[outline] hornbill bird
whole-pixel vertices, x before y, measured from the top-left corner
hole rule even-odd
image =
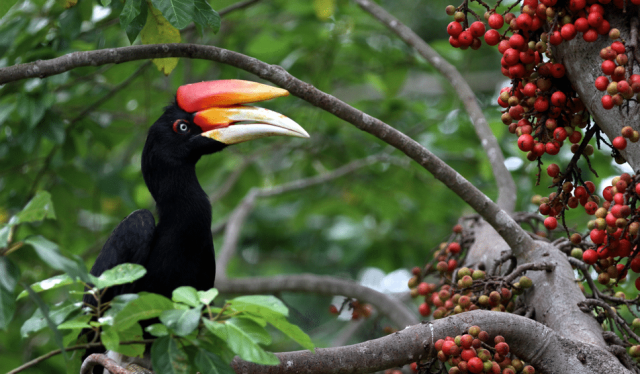
[[[201,156],[218,152],[229,145],[269,136],[309,137],[306,131],[292,120],[278,113],[263,108],[241,105],[288,95],[286,90],[253,82],[238,80],[221,80],[190,84],[179,87],[175,101],[150,128],[142,154],[142,173],[146,184],[156,203],[159,220],[157,226],[151,211],[144,209],[134,211],[121,222],[106,241],[90,272],[94,277],[121,263],[133,263],[143,265],[147,271],[144,277],[132,283],[113,287],[107,290],[101,298],[102,304],[118,295],[143,291],[157,293],[170,298],[173,290],[181,286],[191,286],[199,290],[207,290],[214,286],[215,264],[211,227],[212,219],[210,203],[196,176],[195,166]],[[82,300],[88,304],[97,305],[95,297],[87,293]]]

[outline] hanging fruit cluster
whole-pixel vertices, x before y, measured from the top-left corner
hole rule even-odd
[[[468,329],[468,333],[454,337],[447,336],[446,338],[436,341],[435,346],[438,360],[442,362],[446,362],[451,368],[448,373],[451,374],[472,373],[511,374],[521,373],[526,374],[535,374],[535,369],[531,366],[526,364],[509,352],[509,346],[505,341],[504,337],[498,335],[493,338],[494,346],[489,345],[491,340],[489,334],[478,326],[473,326]]]
[[[502,120],[508,126],[510,132],[518,135],[518,147],[527,154],[527,158],[532,161],[538,159],[544,154],[556,155],[567,139],[572,144],[574,152],[582,138],[581,130],[589,124],[589,114],[565,75],[565,65],[554,60],[551,47],[573,39],[580,35],[586,42],[594,42],[601,36],[607,36],[614,40],[621,38],[619,30],[613,29],[606,19],[603,4],[610,4],[612,0],[571,0],[567,1],[547,0],[523,0],[501,13],[496,11],[500,1],[492,8],[481,0],[464,1],[458,8],[450,4],[445,11],[455,19],[446,27],[452,47],[479,49],[482,37],[488,45],[497,46],[502,55],[501,70],[504,75],[512,79],[512,85],[502,89],[497,103],[504,108]],[[599,76],[595,83],[598,89],[608,93],[602,97],[603,106],[608,109],[616,105],[622,105],[625,99],[632,99],[640,90],[640,75],[631,75],[628,66],[634,59],[627,56],[623,42],[615,40],[611,46],[602,50],[601,55],[605,60],[602,65],[603,73],[611,77],[611,83],[607,76]],[[488,30],[481,18],[468,5],[475,1],[485,9],[484,18],[488,26]],[[614,0],[612,4],[619,9],[625,8],[625,0]],[[511,10],[520,4],[520,14],[516,16]],[[476,21],[470,22],[470,17],[476,17]],[[505,28],[502,33],[497,30]]]
[[[329,311],[331,314],[340,315],[346,306],[351,312],[351,320],[357,320],[361,318],[366,318],[370,317],[373,311],[373,307],[369,304],[359,302],[361,301],[346,298],[342,304],[339,308],[336,305],[332,304],[329,307]]]

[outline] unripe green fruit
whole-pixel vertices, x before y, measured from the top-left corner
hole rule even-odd
[[[410,278],[408,282],[408,287],[412,289],[416,287],[417,287],[418,282],[418,278],[414,276],[415,277]]]
[[[490,304],[490,300],[488,296],[486,295],[481,295],[478,299],[478,303],[481,305],[486,307],[487,306]]]
[[[467,267],[463,267],[459,269],[457,273],[458,279],[460,279],[464,277],[465,276],[470,276],[472,271],[468,268]]]
[[[480,327],[478,326],[471,326],[468,330],[468,332],[471,336],[476,337],[477,337],[480,332],[482,331]]]
[[[609,284],[610,278],[609,274],[605,273],[600,273],[597,279],[597,280],[600,284],[605,285]]]
[[[640,328],[640,318],[635,318],[632,322],[632,326],[635,330],[635,328]]]
[[[455,21],[461,22],[465,20],[465,14],[462,12],[458,12],[460,11],[456,12],[455,11],[454,17]]]
[[[582,249],[577,247],[574,247],[571,251],[571,256],[578,259],[582,259],[583,253]]]
[[[525,289],[532,287],[532,280],[529,278],[525,276],[522,276],[519,281],[521,287]]]
[[[465,288],[471,287],[473,284],[473,280],[471,276],[467,275],[466,275],[461,279],[462,285],[462,287]]]
[[[625,299],[626,299],[626,296],[624,292],[620,291],[617,292],[613,295],[618,298]]]
[[[485,271],[479,270],[474,270],[472,274],[472,279],[475,280],[484,279],[486,274]]]
[[[512,365],[516,371],[517,372],[523,369],[524,365],[522,361],[521,360],[516,358],[517,359],[513,359],[511,363],[512,363]]]
[[[447,15],[451,16],[454,15],[455,11],[455,7],[452,5],[448,5],[445,10]]]
[[[635,345],[629,348],[629,354],[633,357],[640,357],[640,345]]]

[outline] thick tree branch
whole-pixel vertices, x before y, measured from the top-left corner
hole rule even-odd
[[[229,262],[233,256],[236,250],[242,227],[249,213],[253,210],[257,197],[269,197],[322,184],[343,176],[356,170],[380,161],[388,159],[388,155],[384,153],[383,154],[370,156],[366,158],[354,161],[343,166],[328,173],[312,177],[289,182],[278,186],[258,189],[254,188],[249,191],[230,215],[224,227],[225,233],[224,241],[221,249],[218,254],[216,264],[216,274],[218,280],[226,277],[226,269]],[[222,229],[219,223],[214,229]],[[212,229],[212,233],[217,232]]]
[[[360,7],[368,12],[398,36],[406,43],[413,48],[443,75],[452,86],[463,103],[485,152],[489,159],[499,192],[497,203],[499,207],[511,214],[515,208],[517,190],[513,179],[504,162],[504,156],[498,143],[492,132],[473,92],[466,81],[457,69],[433,49],[421,38],[408,27],[395,18],[384,9],[372,1],[366,0],[354,0]]]
[[[94,366],[99,365],[103,366],[107,370],[112,374],[131,374],[131,372],[125,369],[120,366],[113,360],[109,358],[103,354],[91,354],[86,358],[82,364],[80,374],[87,374],[91,372]]]
[[[357,299],[362,302],[371,304],[382,314],[386,315],[396,327],[403,328],[409,325],[413,325],[419,322],[415,313],[408,308],[397,298],[379,292],[361,285],[354,281],[327,276],[321,276],[310,274],[302,274],[300,275],[288,275],[269,277],[254,277],[242,279],[216,279],[216,287],[220,292],[244,294],[258,294],[282,292],[304,292],[330,296],[339,295]]]
[[[533,240],[508,214],[461,175],[416,141],[385,123],[294,77],[279,66],[271,65],[245,55],[216,47],[190,44],[155,44],[116,48],[84,52],[75,52],[57,58],[16,65],[0,69],[0,84],[28,78],[52,76],[82,66],[97,66],[109,63],[120,63],[149,58],[184,57],[209,60],[227,64],[245,70],[285,88],[292,94],[320,108],[325,110],[382,140],[400,150],[431,173],[459,196],[483,217],[505,239],[516,255],[534,249]]]
[[[513,314],[477,310],[426,323],[415,325],[381,338],[345,347],[317,349],[315,354],[308,351],[302,351],[276,354],[282,363],[277,366],[261,366],[235,359],[232,364],[236,373],[249,374],[257,373],[266,374],[308,373],[321,374],[346,373],[367,373],[404,365],[422,359],[434,357],[435,353],[434,344],[437,339],[461,334],[473,325],[477,325],[488,332],[491,337],[502,335],[510,345],[512,353],[536,367],[541,373],[570,374],[578,372],[582,374],[609,373],[629,374],[630,373],[613,355],[603,348],[567,339],[542,324],[527,318]]]

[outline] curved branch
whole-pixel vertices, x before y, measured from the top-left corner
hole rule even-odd
[[[404,365],[415,361],[435,357],[434,345],[437,339],[461,334],[473,325],[478,325],[492,336],[502,335],[510,345],[511,352],[532,365],[542,373],[571,374],[578,372],[585,374],[599,374],[613,372],[623,374],[631,374],[610,352],[593,345],[576,342],[563,337],[542,324],[527,318],[512,314],[477,310],[426,323],[415,325],[381,338],[349,346],[323,349],[319,348],[313,353],[306,351],[301,351],[276,354],[282,363],[277,366],[262,366],[246,362],[237,358],[231,363],[236,373],[250,374],[257,373],[269,374],[306,373],[312,372],[316,374],[351,373],[367,373]]]
[[[417,324],[419,321],[414,313],[402,303],[399,299],[374,290],[368,287],[363,286],[354,281],[327,276],[321,276],[310,274],[303,274],[299,275],[288,275],[269,277],[255,277],[240,279],[223,279],[217,280],[215,285],[219,292],[245,294],[258,294],[282,292],[307,292],[329,296],[340,295],[354,298],[372,305],[381,313],[386,315],[397,327],[404,328],[405,326]]]
[[[254,207],[257,197],[269,197],[322,184],[343,176],[358,169],[372,164],[379,161],[388,159],[388,154],[384,154],[369,156],[369,157],[351,162],[330,172],[312,177],[293,181],[272,187],[258,189],[254,188],[249,191],[238,205],[233,211],[224,226],[225,234],[223,244],[216,261],[216,271],[217,279],[221,279],[226,277],[226,269],[229,262],[233,256],[236,250],[242,227],[247,217]],[[213,235],[223,228],[221,224],[217,224],[212,231]]]
[[[400,150],[431,173],[459,196],[486,220],[504,239],[512,249],[515,255],[531,250],[534,245],[533,239],[504,211],[471,183],[419,143],[389,125],[294,77],[279,66],[267,64],[261,61],[239,53],[212,46],[173,43],[169,44],[141,45],[84,52],[75,52],[57,58],[16,65],[0,69],[0,84],[28,78],[45,77],[83,66],[95,66],[111,63],[122,63],[141,59],[175,57],[185,57],[215,61],[237,67],[274,83],[287,90],[292,94],[352,124],[359,129],[373,135]]]
[[[354,0],[360,7],[368,12],[398,36],[406,43],[413,48],[444,76],[452,86],[463,103],[466,111],[470,118],[479,139],[490,162],[499,193],[497,201],[498,206],[511,214],[515,208],[517,192],[516,186],[511,174],[504,164],[505,159],[497,140],[492,132],[472,90],[457,69],[433,49],[421,38],[408,27],[391,15],[383,8],[369,0]]]

